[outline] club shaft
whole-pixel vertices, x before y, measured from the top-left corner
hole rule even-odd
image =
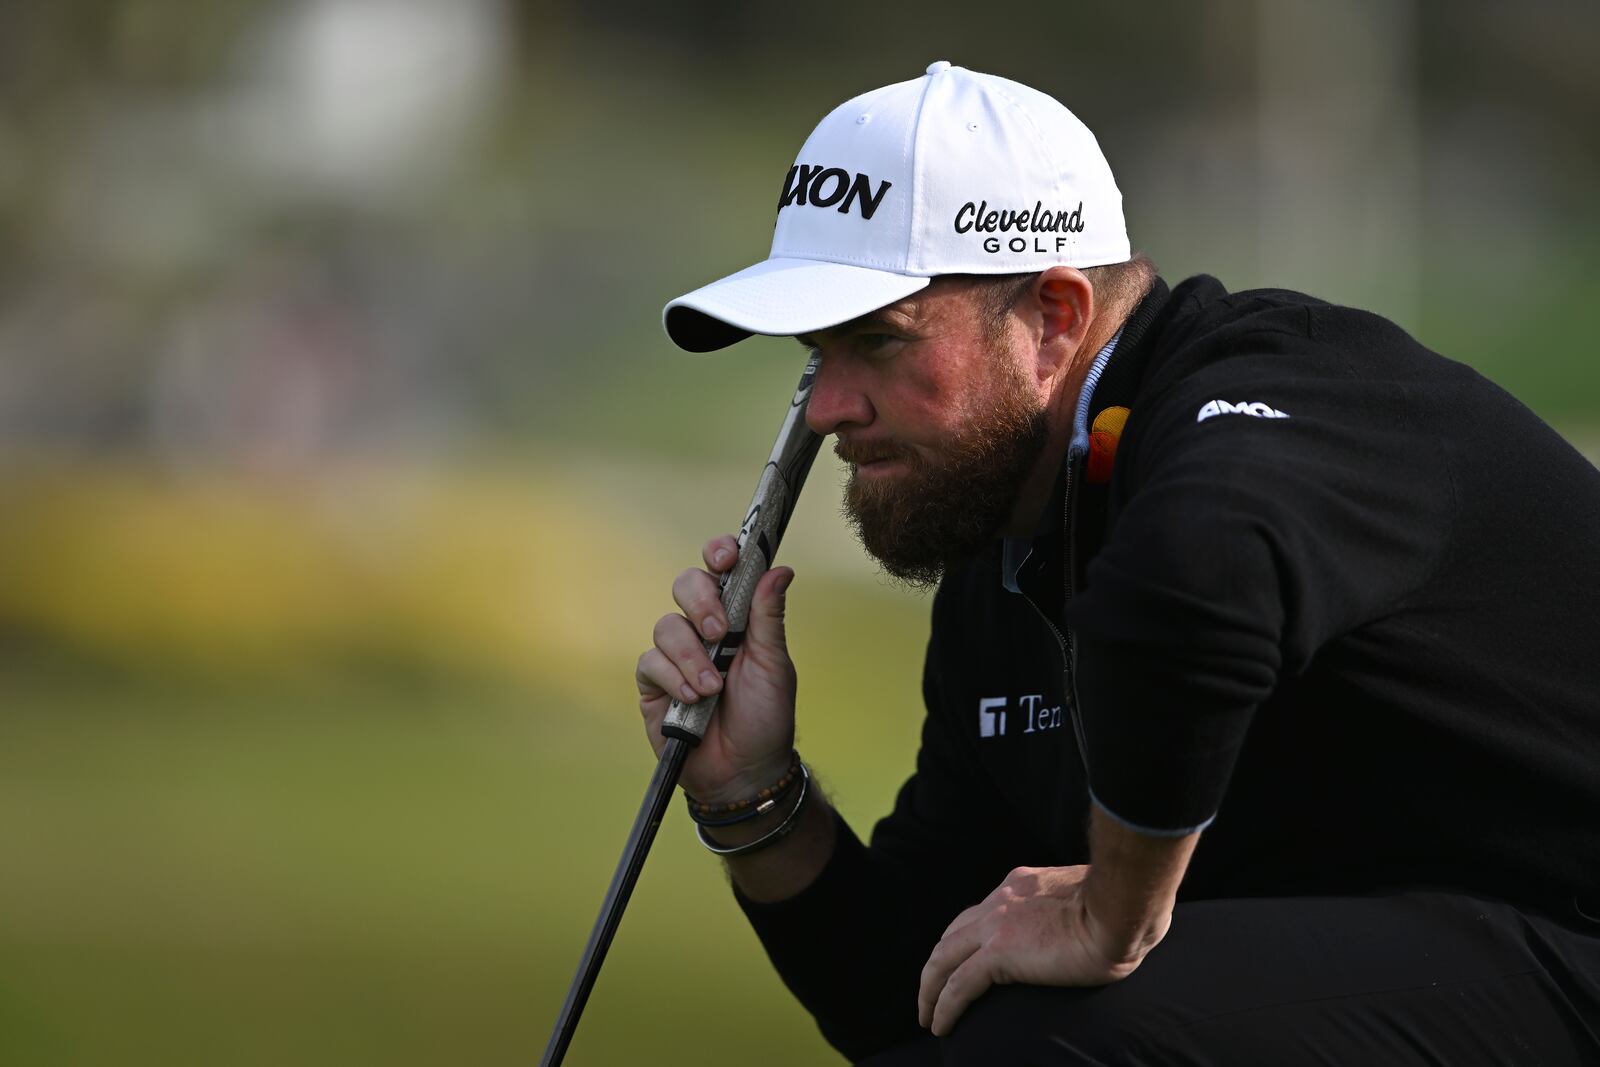
[[[706,654],[724,678],[745,637],[755,586],[770,566],[822,439],[807,427],[805,416],[820,359],[813,352],[792,399],[740,530],[738,560],[721,578],[721,601],[727,617],[727,632],[718,640],[706,642]],[[561,1063],[679,778],[688,753],[700,743],[718,706],[720,691],[695,702],[672,700],[659,728],[666,742],[541,1063],[541,1067],[556,1067]]]
[[[561,1063],[632,892],[637,882],[667,806],[671,799],[691,746],[681,739],[669,738],[662,752],[605,897],[599,915],[588,940],[576,974],[541,1061],[541,1067],[556,1067]]]

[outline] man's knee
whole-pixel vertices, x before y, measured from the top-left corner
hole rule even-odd
[[[1171,1016],[1136,987],[1123,983],[1087,989],[1018,986],[995,987],[969,1007],[941,1047],[943,1067],[974,1067],[997,1064],[1041,1064],[1128,1065],[1149,1062],[1141,1053],[1154,1052],[1160,1032],[1170,1028]]]

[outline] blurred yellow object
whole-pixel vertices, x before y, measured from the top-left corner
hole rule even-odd
[[[625,521],[555,469],[509,471],[343,467],[307,481],[251,481],[222,473],[170,475],[132,466],[55,466],[0,474],[0,623],[115,658],[156,657],[222,665],[297,657],[389,657],[568,685],[593,694],[599,667],[633,655],[648,627],[603,625],[582,606],[604,603],[608,619],[645,619],[661,591],[666,563],[654,559]]]

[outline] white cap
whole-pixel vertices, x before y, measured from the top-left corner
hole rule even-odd
[[[1028,86],[938,61],[922,77],[870,91],[836,108],[814,129],[784,181],[771,251],[767,260],[679,297],[664,308],[664,325],[672,342],[689,351],[712,351],[754,334],[802,334],[848,321],[914,293],[940,274],[1015,274],[1065,265],[1081,268],[1125,261],[1131,256],[1119,191],[1092,132],[1058,101]]]

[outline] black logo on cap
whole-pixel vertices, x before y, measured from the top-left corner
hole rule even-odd
[[[961,234],[972,232],[991,234],[1011,232],[1033,234],[1031,252],[1049,253],[1045,240],[1037,235],[1043,233],[1054,234],[1054,251],[1060,253],[1069,246],[1071,238],[1062,235],[1081,233],[1085,229],[1082,200],[1071,211],[1048,209],[1038,200],[1031,210],[1010,208],[990,209],[986,200],[980,203],[966,202],[956,213],[953,224],[955,232]],[[985,251],[996,254],[1004,247],[1013,253],[1029,252],[1030,239],[1018,236],[1003,240],[989,235],[981,241]]]
[[[818,165],[795,164],[786,177],[778,206],[779,210],[794,204],[826,208],[838,204],[837,211],[848,214],[852,207],[858,204],[862,218],[870,221],[892,184],[887,180],[880,182],[874,192],[872,178],[859,172],[852,177],[843,169]]]

